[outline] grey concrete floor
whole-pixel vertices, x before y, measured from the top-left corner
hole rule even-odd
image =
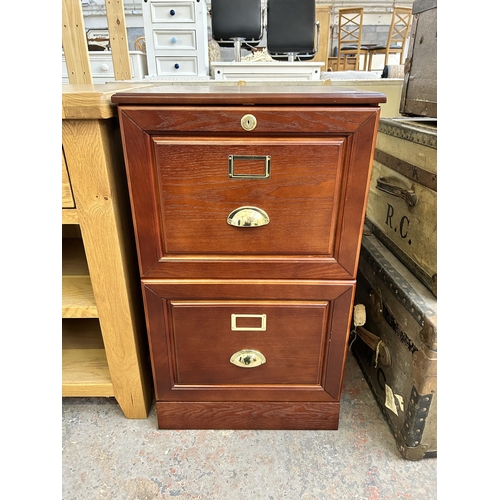
[[[349,353],[346,366],[338,431],[272,431],[158,430],[154,404],[147,419],[135,420],[126,419],[114,398],[62,398],[62,500],[155,500],[168,498],[234,500],[251,498],[261,500],[324,500],[432,500],[437,498],[437,458],[428,458],[418,461],[404,460],[397,450],[395,440],[353,356]]]

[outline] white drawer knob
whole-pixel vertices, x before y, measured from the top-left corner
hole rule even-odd
[[[101,66],[101,70],[105,72],[107,72],[109,68],[110,67],[106,64],[104,62]]]

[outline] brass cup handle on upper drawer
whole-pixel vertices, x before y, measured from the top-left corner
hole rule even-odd
[[[391,195],[401,198],[406,202],[409,207],[413,207],[417,204],[418,198],[414,190],[408,190],[403,187],[395,185],[390,183],[388,178],[384,177],[379,177],[376,184],[376,188]]]
[[[243,206],[232,211],[227,218],[227,223],[232,226],[239,227],[260,227],[269,224],[270,219],[267,213],[263,210],[257,207],[247,206]]]

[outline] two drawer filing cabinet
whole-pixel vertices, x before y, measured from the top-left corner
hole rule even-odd
[[[369,181],[381,103],[386,102],[384,94],[323,86],[214,86],[210,84],[191,87],[156,86],[116,94],[111,98],[118,108],[134,222],[156,395],[159,429],[337,429],[343,375]]]

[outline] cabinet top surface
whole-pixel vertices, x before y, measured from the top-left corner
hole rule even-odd
[[[332,86],[297,86],[293,85],[273,86],[218,86],[207,84],[196,86],[154,86],[138,88],[116,93],[111,98],[111,102],[123,105],[127,104],[134,105],[293,105],[375,105],[386,102],[386,96],[379,92]]]

